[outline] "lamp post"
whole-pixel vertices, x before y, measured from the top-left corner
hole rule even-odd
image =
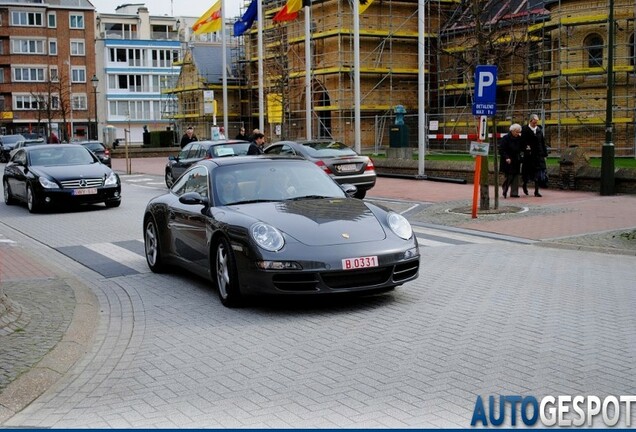
[[[607,66],[607,88],[605,133],[606,138],[602,148],[600,195],[615,195],[615,177],[614,173],[615,167],[615,152],[614,145],[612,141],[613,137],[613,96],[614,78],[613,74],[614,58],[614,41],[615,33],[614,10],[614,0],[609,0],[608,31]]]
[[[96,75],[97,74],[94,74],[91,80],[92,86],[93,86],[94,98],[94,104],[95,126],[95,140],[99,140],[98,128],[98,124],[97,99],[97,89],[99,81],[99,80]]]

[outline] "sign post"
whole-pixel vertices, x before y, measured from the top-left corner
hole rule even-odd
[[[474,76],[475,87],[474,102],[472,108],[473,116],[480,116],[478,127],[479,133],[479,141],[471,143],[471,154],[476,155],[475,167],[474,184],[472,210],[472,218],[477,218],[477,204],[480,184],[482,156],[488,156],[488,143],[481,143],[487,138],[487,117],[496,115],[496,96],[497,66],[493,65],[478,65],[475,69],[475,78]]]

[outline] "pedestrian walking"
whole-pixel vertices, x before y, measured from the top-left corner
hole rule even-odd
[[[254,134],[254,137],[248,149],[247,155],[256,155],[263,154],[263,149],[265,140],[264,138],[264,134],[263,134],[259,132]]]
[[[185,133],[182,137],[180,143],[180,147],[182,148],[186,146],[188,144],[194,141],[198,141],[198,139],[195,134],[194,136],[194,131],[192,127],[188,127]]]
[[[521,170],[521,159],[522,149],[521,134],[522,128],[520,124],[515,123],[510,126],[509,133],[504,136],[499,142],[500,164],[500,171],[505,175],[505,179],[502,185],[503,198],[507,198],[507,194],[510,189],[510,197],[519,198],[519,177]]]
[[[542,128],[538,124],[539,118],[536,114],[532,114],[527,125],[523,126],[521,136],[523,154],[522,171],[523,183],[522,188],[525,195],[529,195],[527,185],[531,180],[534,184],[534,197],[541,197],[540,186],[543,182],[547,183],[547,174],[545,158],[547,155],[547,147]]]

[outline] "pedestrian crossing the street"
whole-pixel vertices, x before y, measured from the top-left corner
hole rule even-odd
[[[143,240],[130,240],[126,241],[95,243],[85,245],[57,247],[57,250],[63,254],[107,278],[139,274],[150,273],[145,257]],[[484,234],[465,232],[458,232],[431,227],[413,226],[413,230],[421,249],[438,247],[459,246],[515,241],[514,239],[500,238]]]

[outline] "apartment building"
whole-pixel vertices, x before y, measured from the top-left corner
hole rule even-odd
[[[152,16],[144,3],[123,5],[116,8],[114,13],[99,13],[96,18],[96,35],[97,67],[100,71],[98,90],[101,103],[98,107],[98,114],[100,121],[100,132],[106,125],[112,134],[121,141],[127,140],[131,143],[138,144],[143,142],[144,125],[148,131],[163,130],[174,127],[170,113],[174,112],[173,106],[176,100],[173,95],[161,93],[164,89],[174,87],[180,71],[179,63],[182,58],[185,47],[185,38],[179,36],[179,18],[164,16]]]
[[[95,101],[91,78],[95,75],[94,6],[88,0],[76,0],[71,3],[63,0],[0,0],[0,134],[21,133],[37,133],[45,135],[54,130],[64,139],[78,138],[83,139],[95,135]]]

